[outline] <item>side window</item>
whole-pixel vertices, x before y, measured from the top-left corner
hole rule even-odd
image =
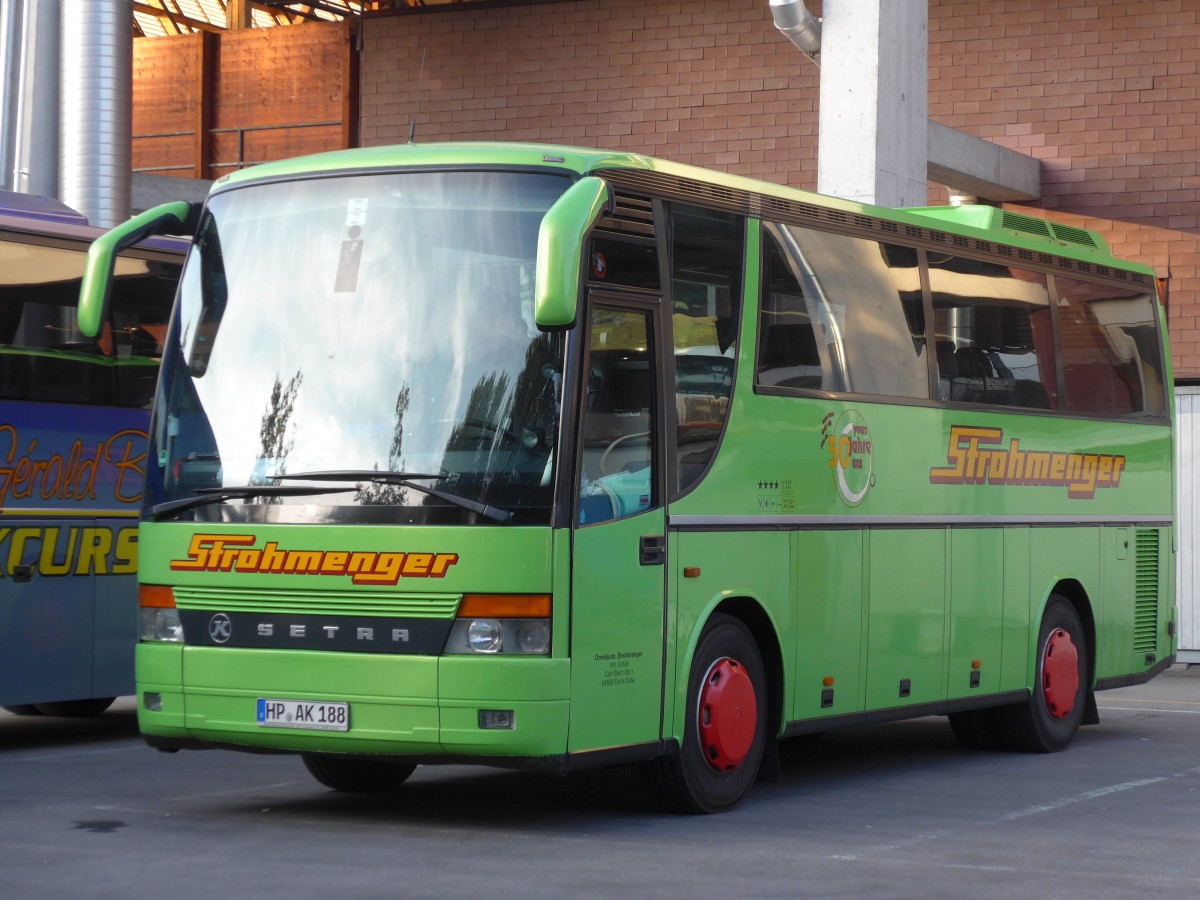
[[[928,371],[926,361],[925,319],[917,253],[909,248],[780,224],[765,224],[763,270],[756,383],[766,388],[809,389],[918,398],[928,398]]]
[[[595,306],[591,316],[583,432],[583,452],[579,502],[579,524],[589,525],[635,514],[661,504],[656,492],[656,423],[653,339],[649,313]]]
[[[1112,416],[1146,413],[1156,415],[1166,414],[1166,400],[1154,297],[1128,289],[1085,282],[1055,275],[1054,280],[1065,392],[1064,409],[1075,412]]]
[[[163,338],[179,273],[179,265],[122,257],[117,260],[108,322],[97,338],[87,338],[77,329],[75,315],[86,250],[42,246],[15,241],[0,241],[0,397],[6,399],[91,405],[141,407],[151,404]]]
[[[1054,347],[1046,275],[990,262],[929,253],[929,276],[934,308],[934,327],[940,400],[1039,409],[1059,409]]]
[[[590,250],[588,280],[597,285],[617,285],[655,291],[660,290],[660,278],[656,246],[652,240],[623,235],[597,234],[592,241]]]
[[[671,289],[676,387],[678,490],[683,492],[699,478],[712,458],[727,418],[732,391],[739,321],[741,312],[745,225],[742,216],[679,205],[671,207]]]
[[[114,388],[114,406],[149,409],[152,403],[171,310],[180,274],[181,263],[120,258],[117,262],[110,301],[109,350],[115,371]]]

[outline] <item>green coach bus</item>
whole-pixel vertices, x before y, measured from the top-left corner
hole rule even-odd
[[[945,715],[965,746],[1058,752],[1096,715],[1095,691],[1147,681],[1174,661],[1172,395],[1164,321],[1151,269],[1115,259],[1097,234],[990,207],[885,210],[625,153],[506,144],[414,145],[344,151],[259,166],[219,179],[205,205],[165,204],[112,231],[94,245],[81,295],[80,329],[92,332],[101,319],[114,251],[153,232],[184,232],[193,238],[168,332],[151,425],[139,559],[138,717],[146,742],[162,750],[213,747],[298,753],[317,780],[337,790],[393,790],[420,764],[469,763],[561,771],[638,762],[659,797],[678,811],[720,812],[776,769],[779,739],[916,716]]]

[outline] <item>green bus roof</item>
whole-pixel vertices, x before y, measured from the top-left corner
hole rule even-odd
[[[454,166],[493,166],[556,169],[579,175],[620,169],[676,177],[741,192],[891,221],[925,229],[936,228],[969,238],[974,237],[1032,251],[1064,256],[1098,265],[1136,271],[1153,278],[1153,268],[1114,257],[1100,233],[986,205],[894,209],[870,205],[634,153],[553,145],[513,143],[458,142],[394,145],[343,150],[265,163],[223,176],[214,184],[213,193],[255,182],[338,173]]]

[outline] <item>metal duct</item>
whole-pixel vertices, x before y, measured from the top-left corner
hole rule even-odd
[[[59,3],[55,0],[25,0],[25,17],[23,29],[23,55],[17,123],[14,143],[13,190],[49,197],[58,196],[59,86]]]
[[[798,49],[819,65],[820,60],[821,24],[808,10],[803,0],[768,0],[775,25]]]
[[[0,7],[0,82],[3,86],[0,96],[0,189],[14,190],[14,171],[17,167],[15,154],[19,129],[19,101],[23,79],[23,0],[9,0]]]
[[[132,0],[61,0],[60,163],[60,200],[84,213],[93,224],[109,228],[129,218],[131,182],[132,31]]]

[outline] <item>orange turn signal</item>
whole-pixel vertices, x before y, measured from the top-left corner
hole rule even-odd
[[[458,618],[549,618],[551,614],[551,596],[543,594],[534,595],[514,594],[466,594],[463,598],[457,614]]]
[[[172,588],[164,585],[140,585],[138,605],[141,607],[172,608],[176,607]]]

